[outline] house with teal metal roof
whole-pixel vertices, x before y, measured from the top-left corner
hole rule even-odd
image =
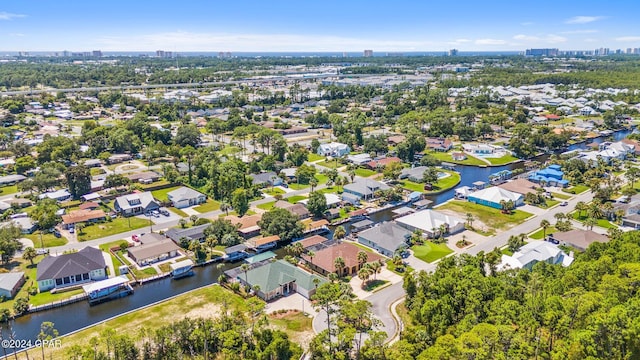
[[[296,292],[308,299],[314,294],[317,286],[327,281],[322,278],[303,270],[283,260],[271,262],[267,262],[246,272],[242,272],[237,275],[236,280],[243,284],[251,287],[258,286],[259,288],[257,295],[265,301],[269,301],[277,298],[281,296],[286,296]]]

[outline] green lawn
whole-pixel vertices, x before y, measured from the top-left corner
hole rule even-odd
[[[271,201],[273,202],[269,202],[257,205],[256,207],[263,210],[268,211],[274,208],[275,201]]]
[[[381,287],[389,283],[389,281],[380,279],[372,279],[368,281],[367,281],[362,288],[364,290],[370,292],[380,288]]]
[[[149,220],[135,217],[118,217],[109,222],[98,223],[88,226],[83,229],[82,234],[78,234],[78,241],[84,241],[101,238],[106,236],[113,235],[132,230],[150,226]]]
[[[155,190],[151,192],[154,198],[160,201],[168,201],[167,194],[169,192],[180,188],[182,186],[174,186],[176,187],[171,187],[158,190]]]
[[[37,231],[32,234],[26,234],[22,236],[29,239],[33,241],[35,248],[45,247],[50,247],[61,246],[67,244],[68,240],[64,237],[57,238],[53,234],[49,233],[43,234],[41,240],[40,235],[40,231]]]
[[[438,192],[442,191],[447,190],[455,186],[459,183],[461,179],[460,174],[454,171],[440,169],[439,171],[449,174],[450,176],[440,179],[433,185],[433,190],[430,192]]]
[[[501,210],[465,201],[452,200],[436,208],[439,209],[447,209],[458,213],[461,218],[465,219],[467,213],[471,213],[475,218],[480,220],[489,227],[496,229],[507,229],[523,222],[528,218],[532,216],[532,214],[520,210],[516,210],[511,214],[505,214],[501,212]]]
[[[503,247],[505,248],[501,249],[501,253],[505,255],[512,256],[513,254],[513,252],[507,247]]]
[[[540,228],[540,229],[529,235],[528,237],[532,239],[538,240],[542,240],[544,237],[544,232],[542,228]],[[557,229],[553,226],[548,226],[546,230],[546,235],[553,234],[551,233],[557,232]]]
[[[93,176],[104,174],[106,171],[102,168],[91,168],[90,171],[90,175]]]
[[[343,192],[343,188],[342,187],[334,186],[330,186],[332,187],[327,187],[320,189],[314,191],[317,191],[324,194],[325,193],[330,193],[339,194]]]
[[[192,209],[200,213],[203,213],[218,210],[220,209],[220,203],[217,201],[211,199],[207,199],[205,203],[195,207]]]
[[[560,203],[560,201],[558,200],[551,200],[547,199],[545,203],[546,204],[538,204],[533,206],[536,206],[543,209],[547,209],[552,207]]]
[[[358,168],[354,170],[354,171],[357,176],[364,177],[368,177],[377,174],[377,172],[376,171],[364,168]]]
[[[13,194],[18,192],[17,185],[12,185],[8,186],[0,187],[0,194],[2,195],[6,195]]]
[[[179,209],[172,207],[167,209],[170,209],[168,210],[182,217],[189,217],[189,215],[180,209]]]
[[[100,339],[105,329],[117,329],[118,335],[130,335],[136,342],[141,340],[140,329],[144,327],[152,331],[175,321],[179,321],[186,316],[194,317],[206,317],[209,312],[216,313],[223,303],[227,304],[229,311],[238,310],[242,312],[250,311],[248,303],[238,295],[219,286],[211,286],[186,293],[153,306],[128,313],[98,324],[62,338],[62,346],[46,348],[47,358],[60,359],[69,359],[69,349],[75,345],[87,346],[88,340],[95,337]],[[29,352],[32,359],[37,358],[41,351],[40,349],[35,349]],[[106,351],[103,340],[100,350]],[[185,311],[185,304],[188,304],[189,310]],[[299,327],[305,330],[309,325]]]
[[[329,180],[328,176],[327,176],[323,174],[317,174],[314,176],[318,182],[318,185],[321,185],[327,183]]]
[[[499,158],[492,158],[490,157],[484,158],[488,161],[493,165],[503,165],[508,164],[512,162],[520,160],[520,159],[509,154]]]
[[[297,203],[298,201],[306,199],[308,197],[301,195],[296,195],[286,198],[287,201],[293,204]]]
[[[284,194],[285,192],[285,191],[278,187],[275,187],[271,188],[266,188],[262,190],[265,193],[272,196],[279,194]]]
[[[567,193],[574,194],[580,194],[588,190],[589,188],[588,186],[584,185],[577,185],[570,188],[564,189],[562,191]]]
[[[283,316],[270,316],[269,322],[273,324],[286,331],[297,333],[299,332],[311,330],[312,324],[312,317],[307,316],[298,311],[294,311]]]
[[[73,295],[77,295],[83,293],[83,288],[52,294],[48,291],[37,294],[29,297],[29,303],[35,306],[47,304],[56,301],[67,299],[73,296]]]
[[[317,162],[316,164],[324,167],[334,169],[343,166],[340,162],[335,160],[330,160],[332,161],[325,161]]]
[[[417,183],[407,180],[401,180],[397,182],[404,188],[410,191],[426,192],[424,190],[424,185],[419,183]]]
[[[300,190],[305,189],[310,187],[311,186],[307,184],[291,183],[287,185],[289,186],[289,188],[293,190]]]
[[[229,145],[219,151],[218,154],[221,156],[226,156],[235,154],[241,151],[242,150],[238,147],[234,146],[229,146]]]
[[[609,221],[606,219],[598,218],[596,226],[598,226],[606,229],[613,228],[617,228],[617,226],[613,224]],[[587,219],[588,216],[587,216],[586,212],[582,212],[582,214],[581,215],[579,211],[576,211],[571,214],[572,218],[580,222],[582,222]]]
[[[37,256],[34,260],[34,265],[27,261],[18,258],[14,259],[8,264],[3,264],[0,268],[3,271],[8,271],[17,268],[21,271],[25,272],[25,284],[20,289],[14,298],[0,303],[0,309],[8,309],[13,313],[13,305],[16,298],[26,298],[30,297],[28,294],[28,289],[33,286],[37,287],[36,279],[37,269],[37,263],[41,261],[45,256]]]
[[[551,193],[554,198],[557,198],[563,200],[567,200],[571,198],[571,195],[569,195],[558,193],[553,192]]]
[[[102,251],[107,252],[109,252],[110,249],[116,247],[120,247],[121,244],[128,244],[128,241],[124,240],[119,240],[107,243],[106,243],[99,245],[99,247]]]
[[[437,159],[444,162],[467,165],[483,166],[487,166],[487,162],[472,156],[466,153],[466,159],[461,161],[453,160],[451,153],[437,152],[428,152],[428,154],[433,156]]]
[[[325,157],[324,156],[313,153],[309,153],[308,156],[308,161],[310,162],[314,162],[316,161],[325,159]]]
[[[423,261],[430,263],[442,258],[449,254],[453,252],[453,250],[449,249],[446,244],[437,244],[430,242],[425,242],[425,245],[416,245],[411,248],[413,252],[415,257]]]

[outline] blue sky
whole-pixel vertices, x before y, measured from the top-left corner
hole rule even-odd
[[[123,0],[85,1],[16,0],[0,2],[0,51],[87,51],[97,49],[105,51],[152,51],[160,49],[175,51],[359,51],[365,49],[380,51],[442,51],[452,48],[468,51],[522,50],[533,47],[556,47],[562,49],[592,49],[602,47],[616,48],[640,47],[640,28],[634,18],[640,11],[640,1],[577,1],[443,1],[397,0],[393,1],[275,0],[247,1],[243,0],[221,1],[210,0],[154,1]]]

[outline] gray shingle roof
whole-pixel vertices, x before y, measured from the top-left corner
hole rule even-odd
[[[172,228],[168,230],[164,235],[168,237],[177,242],[184,237],[190,240],[195,239],[201,239],[204,235],[204,230],[210,226],[210,224],[204,224],[202,225],[196,226],[184,229],[178,228]]]
[[[411,235],[410,231],[392,222],[385,222],[364,231],[359,234],[359,237],[369,241],[378,245],[380,248],[388,250],[392,252],[406,244],[407,237]]]
[[[49,256],[44,258],[37,266],[37,281],[49,279],[55,279],[75,275],[87,273],[91,271],[105,268],[106,266],[101,250],[91,247],[87,247],[77,252],[56,256]]]

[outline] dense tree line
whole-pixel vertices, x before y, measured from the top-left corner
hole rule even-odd
[[[594,243],[567,268],[545,263],[537,263],[532,270],[494,271],[500,256],[492,253],[444,259],[433,274],[423,272],[405,277],[406,304],[411,320],[403,332],[402,339],[393,347],[403,355],[396,358],[441,359],[522,359],[538,357],[560,359],[631,359],[640,355],[640,324],[637,320],[640,312],[637,290],[640,278],[640,232],[634,231],[613,239],[608,243]]]

